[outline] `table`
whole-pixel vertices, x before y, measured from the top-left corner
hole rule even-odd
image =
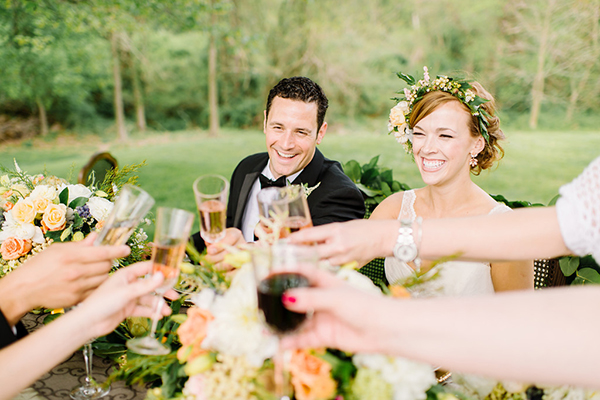
[[[28,389],[15,399],[24,400],[40,400],[44,399],[51,400],[59,400],[70,399],[69,394],[72,388],[82,383],[85,378],[85,365],[82,352],[83,351],[79,350],[66,360],[42,376]],[[106,400],[144,400],[147,389],[139,386],[137,387],[126,386],[124,382],[120,381],[113,384],[110,393],[101,399]],[[110,360],[95,356],[93,358],[93,377],[99,382],[104,382],[112,370],[114,363]],[[43,320],[46,316],[29,313],[22,320],[29,333],[43,326]]]

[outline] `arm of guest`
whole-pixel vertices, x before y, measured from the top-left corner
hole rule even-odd
[[[141,263],[121,269],[112,276],[76,308],[44,327],[0,351],[0,366],[10,366],[11,373],[0,374],[0,400],[10,399],[27,386],[34,382],[37,378],[70,355],[91,338],[109,333],[127,316],[137,316],[152,317],[154,301],[149,293],[160,285],[164,280],[160,274],[153,279],[137,280],[137,278],[151,271],[151,263]],[[161,311],[166,316],[171,310],[165,305]]]
[[[9,325],[14,326],[24,314],[37,307],[60,308],[74,305],[82,300],[93,290],[108,278],[108,273],[112,266],[111,260],[129,255],[130,250],[128,246],[92,246],[96,235],[91,233],[85,241],[53,244],[42,252],[30,258],[22,265],[0,280],[0,307]]]

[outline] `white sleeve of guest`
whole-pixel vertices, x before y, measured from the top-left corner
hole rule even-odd
[[[580,256],[591,254],[597,262],[600,262],[600,157],[598,157],[572,182],[561,187],[559,192],[561,196],[556,205],[558,221],[563,239],[567,247],[575,254]]]

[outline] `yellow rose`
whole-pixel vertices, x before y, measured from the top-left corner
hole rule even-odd
[[[56,231],[60,230],[64,228],[66,224],[66,206],[63,204],[49,204],[45,210],[42,219],[42,228],[44,232],[51,231]]]
[[[24,197],[28,195],[31,191],[26,185],[22,184],[15,184],[11,186],[11,188],[12,190],[19,193],[20,195]]]
[[[32,224],[37,214],[35,207],[32,201],[28,199],[20,199],[14,206],[11,211],[14,219],[18,222],[24,224]]]
[[[33,200],[32,201],[35,210],[37,214],[41,213],[45,212],[44,211],[51,202],[46,198],[41,197]]]

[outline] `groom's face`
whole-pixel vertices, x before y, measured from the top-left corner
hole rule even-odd
[[[282,176],[290,176],[306,167],[314,156],[316,145],[320,143],[326,131],[327,125],[325,121],[319,130],[317,123],[317,104],[283,98],[275,97],[272,102],[268,116],[265,111],[264,129],[267,149],[271,163],[270,164],[271,171],[275,178]]]

